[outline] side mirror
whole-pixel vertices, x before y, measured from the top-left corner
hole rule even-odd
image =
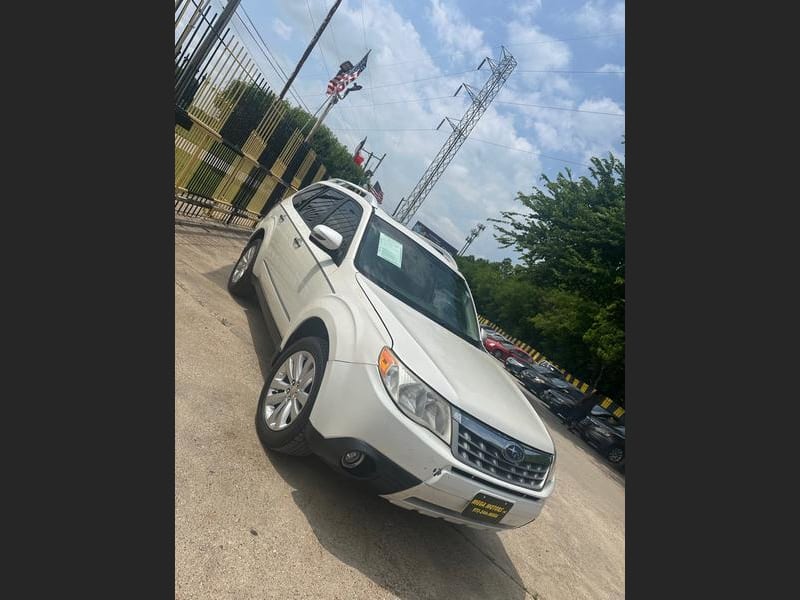
[[[326,250],[331,252],[340,248],[343,240],[342,235],[326,225],[319,224],[312,229],[310,239]]]

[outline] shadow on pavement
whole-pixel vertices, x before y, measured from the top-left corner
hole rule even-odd
[[[265,450],[266,455],[275,469],[294,490],[291,497],[305,517],[322,547],[339,560],[356,569],[378,585],[404,599],[451,597],[523,599],[525,595],[520,577],[496,533],[468,529],[397,507],[330,468],[317,457],[291,457]]]

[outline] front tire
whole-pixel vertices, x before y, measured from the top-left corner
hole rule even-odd
[[[240,256],[230,274],[228,282],[228,290],[232,295],[240,297],[252,297],[254,292],[252,277],[252,273],[260,247],[263,240],[259,237],[250,241],[243,250]]]
[[[611,463],[618,464],[624,460],[624,456],[625,454],[624,449],[618,446],[616,446],[609,449],[606,455],[607,458]]]
[[[321,338],[307,337],[295,341],[278,356],[268,374],[260,396],[256,416],[256,429],[261,442],[266,448],[290,455],[307,455],[312,453],[305,437],[305,431],[324,374],[327,357],[327,342]]]

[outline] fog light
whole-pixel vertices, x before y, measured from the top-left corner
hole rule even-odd
[[[357,467],[363,461],[365,456],[363,452],[356,450],[351,450],[344,453],[341,459],[341,463],[343,467],[350,469]]]

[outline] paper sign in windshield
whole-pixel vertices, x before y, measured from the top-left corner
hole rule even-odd
[[[402,266],[402,261],[403,247],[401,243],[384,234],[383,232],[379,232],[379,237],[377,255],[387,261],[399,268]]]

